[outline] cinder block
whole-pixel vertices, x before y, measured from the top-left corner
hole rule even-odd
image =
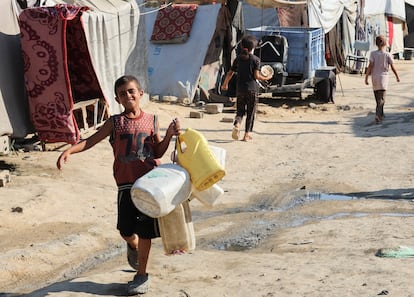
[[[232,118],[228,117],[224,117],[221,119],[221,122],[223,122],[231,123],[235,120]]]
[[[191,111],[190,114],[190,118],[203,118],[203,112],[195,111]]]
[[[176,103],[178,101],[178,97],[174,96],[163,96],[162,99],[163,103],[164,102]]]
[[[224,104],[222,103],[210,103],[205,105],[205,109],[206,113],[213,114],[222,113],[224,106]]]

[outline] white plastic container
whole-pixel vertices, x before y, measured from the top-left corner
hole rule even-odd
[[[226,150],[220,147],[214,146],[213,145],[209,145],[209,147],[216,159],[223,168],[225,168],[225,162],[226,154]]]
[[[131,197],[134,204],[139,210],[150,217],[157,218],[168,214],[184,201],[188,199],[191,192],[191,184],[190,177],[187,171],[178,164],[162,164],[152,170],[140,178],[136,180],[131,190]]]
[[[172,212],[165,216],[158,218],[159,228],[164,250],[166,254],[179,254],[188,252],[194,250],[196,245],[196,242],[193,224],[188,199],[175,208]]]
[[[190,199],[195,198],[200,201],[203,205],[210,208],[214,206],[215,205],[218,198],[224,194],[224,191],[217,183],[205,190],[201,191],[198,190],[194,187],[192,187],[192,192],[190,198]]]

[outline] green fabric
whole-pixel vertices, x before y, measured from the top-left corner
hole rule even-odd
[[[396,248],[384,248],[377,251],[376,256],[380,257],[399,258],[409,258],[414,257],[414,248],[410,247],[400,246]]]

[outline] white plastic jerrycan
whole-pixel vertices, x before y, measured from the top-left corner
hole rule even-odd
[[[184,201],[188,199],[191,192],[191,181],[188,173],[184,168],[177,164],[161,164],[140,178],[136,180],[131,189],[131,197],[134,204],[139,210],[150,217],[157,218],[168,214]]]
[[[224,195],[224,191],[217,183],[207,189],[202,191],[198,191],[195,187],[192,187],[192,192],[190,196],[191,201],[194,197],[195,198],[199,201],[205,206],[209,208],[213,207],[221,196]]]

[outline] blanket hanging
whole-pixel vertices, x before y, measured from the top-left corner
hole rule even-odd
[[[158,11],[157,16],[155,21],[151,38],[151,43],[183,43],[188,40],[194,19],[195,18],[198,6],[197,4],[175,4]]]
[[[70,5],[58,5],[54,7],[42,7],[23,10],[19,18],[21,33],[22,54],[24,62],[25,82],[28,95],[31,119],[41,141],[48,142],[65,142],[71,144],[78,142],[80,138],[80,132],[72,110],[74,103],[92,98],[102,98],[102,92],[92,65],[81,20],[82,12],[89,9],[85,7],[78,7]]]

